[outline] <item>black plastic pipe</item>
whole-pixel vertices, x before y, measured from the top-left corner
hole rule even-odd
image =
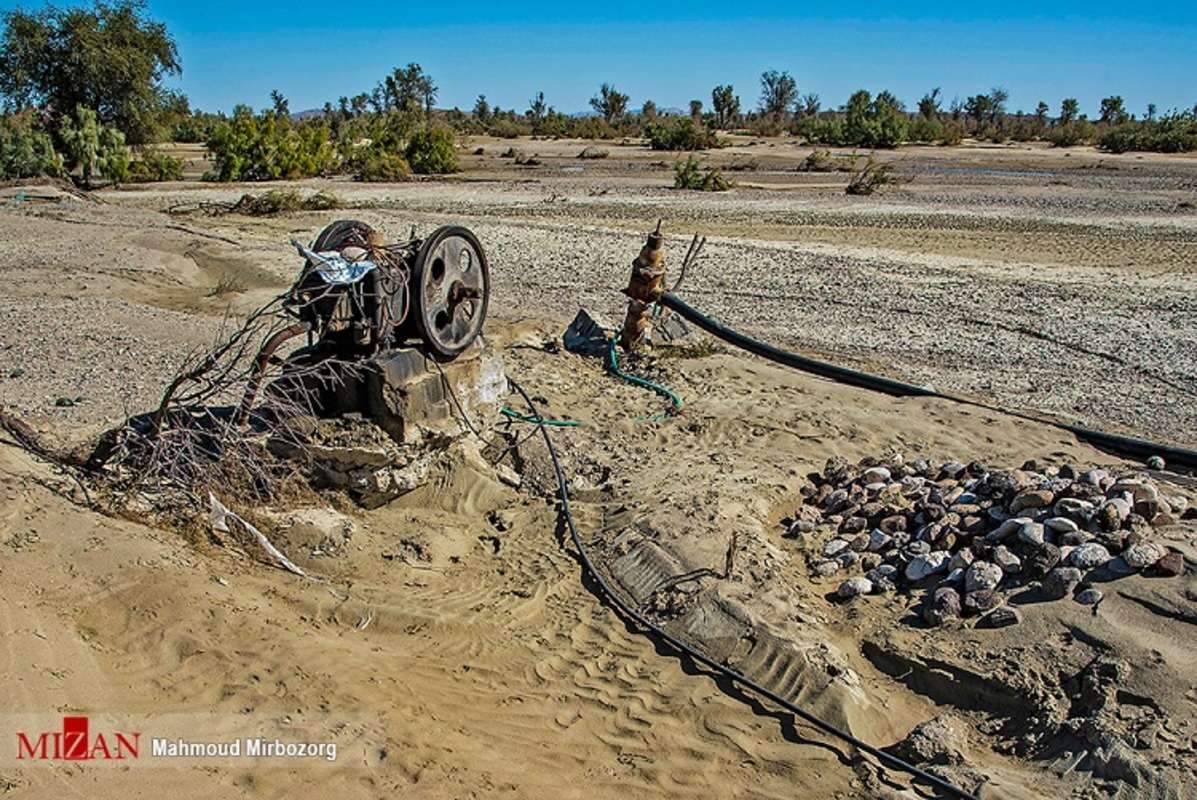
[[[1099,449],[1122,457],[1141,460],[1157,455],[1164,459],[1170,469],[1197,472],[1197,451],[1172,445],[1090,429],[999,407],[961,397],[941,393],[926,388],[804,357],[751,338],[712,319],[671,293],[665,293],[660,300],[661,305],[674,311],[708,333],[742,349],[781,364],[843,383],[895,396],[913,396],[938,398],[1056,427]]]

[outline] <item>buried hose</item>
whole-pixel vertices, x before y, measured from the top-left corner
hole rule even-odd
[[[520,385],[509,378],[509,383],[523,398],[546,443],[558,485],[558,494],[561,504],[561,513],[584,568],[597,583],[605,596],[620,613],[692,659],[772,702],[821,730],[872,756],[884,765],[899,770],[963,800],[980,800],[976,796],[933,774],[867,743],[823,720],[748,678],[736,670],[713,659],[678,639],[625,602],[601,574],[589,556],[578,533],[572,514],[566,481],[558,456],[547,427],[532,399]]]
[[[1169,466],[1197,471],[1197,451],[1175,446],[1097,430],[1044,418],[929,389],[801,356],[751,338],[712,319],[683,301],[675,295],[667,292],[660,299],[660,304],[673,310],[700,328],[717,337],[744,350],[781,364],[843,383],[897,396],[915,396],[942,399],[1062,429],[1095,447],[1123,457],[1141,459],[1156,455],[1162,457]]]
[[[615,375],[634,385],[649,389],[669,399],[673,405],[673,412],[676,413],[681,410],[683,403],[681,399],[676,393],[661,385],[640,377],[625,372],[619,367],[615,341],[612,337],[608,344],[606,367]],[[653,415],[652,417],[637,419],[638,422],[660,420],[663,415]]]

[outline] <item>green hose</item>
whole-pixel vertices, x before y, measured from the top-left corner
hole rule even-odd
[[[610,372],[634,385],[649,389],[669,399],[673,405],[673,413],[680,411],[683,405],[681,398],[675,393],[664,386],[625,372],[619,367],[615,338],[610,338],[605,366]],[[529,416],[505,407],[500,409],[500,413],[513,420],[557,427],[579,427],[585,423],[577,420],[553,420]],[[653,422],[665,419],[670,415],[657,413],[646,417],[635,418],[633,422],[640,423]]]

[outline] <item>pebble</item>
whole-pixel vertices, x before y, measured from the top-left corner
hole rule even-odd
[[[1151,543],[1142,543],[1128,547],[1121,555],[1129,566],[1138,571],[1152,566],[1165,556],[1167,551],[1164,547]]]
[[[787,536],[792,538],[814,531],[816,526],[813,522],[806,520],[798,520],[791,525],[787,531]]]
[[[1002,544],[994,549],[992,556],[994,564],[1000,567],[1006,574],[1016,574],[1021,571],[1022,567],[1021,559]]]
[[[1065,534],[1075,532],[1079,530],[1079,526],[1071,519],[1067,517],[1052,517],[1045,520],[1043,524],[1047,528],[1058,534]]]
[[[1044,489],[1033,489],[1024,491],[1015,496],[1010,505],[1010,512],[1016,513],[1029,508],[1043,508],[1051,505],[1054,500],[1054,496],[1051,491]]]
[[[1041,592],[1045,598],[1053,600],[1063,599],[1069,595],[1081,581],[1082,577],[1081,571],[1074,567],[1058,567],[1047,573],[1041,584]]]
[[[1050,543],[1045,543],[1042,547],[1038,548],[1023,560],[1023,574],[1031,580],[1040,579],[1059,564],[1061,557],[1061,549]]]
[[[949,570],[967,570],[974,562],[976,557],[972,550],[962,549],[954,553],[949,563]]]
[[[916,556],[906,567],[904,574],[907,580],[914,582],[920,581],[931,575],[946,571],[951,557],[947,551],[936,551]]]
[[[835,561],[824,561],[815,565],[814,570],[815,574],[821,577],[830,577],[836,574],[840,570],[840,565]]]
[[[1154,568],[1159,573],[1168,576],[1180,576],[1185,574],[1186,568],[1184,557],[1178,551],[1170,551],[1155,563]]]
[[[1080,569],[1085,570],[1100,566],[1110,561],[1112,557],[1106,547],[1096,542],[1091,542],[1080,545],[1069,554],[1069,563]]]
[[[991,542],[1001,541],[1010,536],[1017,534],[1024,525],[1032,523],[1034,521],[1027,517],[1019,516],[1007,519],[987,535],[986,539]]]
[[[978,625],[993,629],[1007,627],[1020,624],[1023,621],[1021,612],[1016,608],[1006,605],[1000,605],[982,619]]]
[[[974,562],[967,570],[965,577],[965,587],[967,592],[996,589],[1003,579],[1004,573],[1001,567],[993,563],[982,561]]]
[[[846,580],[840,585],[837,593],[842,598],[849,598],[864,594],[868,594],[872,592],[874,588],[873,582],[864,577],[857,576]]]
[[[983,613],[997,607],[1003,603],[1004,599],[1001,594],[993,590],[979,590],[967,593],[964,599],[964,605],[966,609],[976,613]]]
[[[1147,460],[1146,465],[1148,469],[1156,471],[1161,471],[1165,469],[1166,465],[1165,460],[1161,457],[1157,455],[1154,455]]]
[[[878,528],[873,530],[869,535],[869,540],[867,549],[871,552],[876,553],[881,551],[888,547],[893,541],[893,537]]]
[[[1019,527],[1018,536],[1019,541],[1030,545],[1034,547],[1041,547],[1045,542],[1045,525],[1035,522],[1029,522]]]
[[[823,555],[829,558],[833,558],[848,549],[850,544],[847,540],[836,538],[827,542],[823,550]]]
[[[861,480],[863,484],[873,484],[878,483],[885,484],[889,482],[892,476],[890,470],[885,467],[879,466],[867,469],[862,475]]]
[[[1083,590],[1075,595],[1074,600],[1081,605],[1092,606],[1096,605],[1102,600],[1104,596],[1102,592],[1095,588],[1091,587]]]
[[[878,582],[883,579],[892,579],[897,573],[897,568],[888,564],[883,564],[868,572],[867,577],[874,582]]]
[[[951,619],[955,619],[960,617],[962,605],[960,595],[953,587],[940,587],[935,591],[923,610],[922,616],[929,624],[938,626]]]

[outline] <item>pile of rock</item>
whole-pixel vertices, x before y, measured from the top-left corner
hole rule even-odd
[[[1107,470],[1027,463],[1017,470],[991,469],[978,462],[941,464],[924,458],[908,464],[898,455],[883,461],[867,459],[855,467],[833,457],[802,491],[804,502],[789,525],[787,536],[808,539],[833,530],[830,540],[810,542],[815,554],[810,565],[814,574],[826,578],[848,574],[837,590],[842,599],[862,594],[929,589],[922,616],[933,625],[967,615],[986,615],[985,623],[996,626],[1020,622],[1019,611],[1004,604],[1011,590],[1037,583],[1042,597],[1055,600],[1074,595],[1078,602],[1095,604],[1102,595],[1092,584],[1147,570],[1164,575],[1181,575],[1186,570],[1183,556],[1155,540],[1155,529],[1195,515],[1182,495],[1165,495],[1154,481],[1144,474],[1113,474]]]

